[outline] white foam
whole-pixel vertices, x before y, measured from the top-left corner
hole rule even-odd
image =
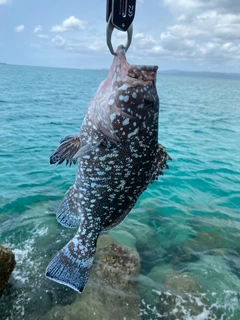
[[[182,315],[181,319],[188,320],[216,320],[235,319],[235,313],[239,308],[238,293],[230,290],[225,290],[220,294],[215,292],[209,293],[212,296],[216,297],[216,302],[211,304],[210,304],[207,298],[207,293],[197,293],[196,295],[188,293],[186,293],[184,297],[173,292],[169,291],[164,291],[165,296],[174,296],[175,300],[175,305],[173,309],[169,309],[167,315],[172,318],[180,314]],[[148,303],[142,298],[142,306],[140,310],[140,316],[147,316],[151,319],[159,318],[160,319],[166,317],[166,310],[164,314],[160,311],[159,305],[155,306]],[[199,307],[199,314],[192,315],[191,304],[195,305]],[[154,289],[151,291],[160,296],[163,292]],[[165,302],[161,300],[161,303],[168,303],[167,301]],[[221,314],[221,317],[219,318],[218,314]],[[152,315],[154,318],[151,318]]]
[[[23,284],[27,283],[29,280],[29,275],[33,273],[34,271],[38,269],[40,262],[37,261],[32,259],[31,255],[34,249],[34,245],[37,238],[40,238],[46,235],[48,231],[48,227],[45,227],[41,228],[35,228],[33,231],[32,237],[26,240],[25,242],[16,244],[9,243],[3,244],[3,245],[9,249],[14,253],[16,262],[16,266],[12,274],[13,278]]]

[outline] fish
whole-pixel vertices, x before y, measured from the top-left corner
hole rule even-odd
[[[60,144],[50,157],[50,164],[60,164],[64,162],[70,166],[78,161],[78,165],[75,182],[67,192],[56,213],[57,221],[63,226],[71,228],[78,228],[77,233],[57,254],[48,265],[45,274],[47,278],[71,288],[82,293],[87,283],[95,255],[97,238],[102,231],[106,231],[118,225],[128,214],[134,206],[137,200],[147,186],[163,174],[163,170],[168,168],[167,161],[172,159],[158,141],[159,99],[156,87],[157,66],[141,65],[131,65],[127,62],[124,46],[120,45],[117,50],[107,77],[100,85],[95,95],[90,102],[80,129],[80,133],[68,135],[60,141]]]

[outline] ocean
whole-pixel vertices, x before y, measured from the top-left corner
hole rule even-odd
[[[158,73],[157,86],[160,99],[159,140],[172,158],[168,170],[143,193],[127,218],[119,225],[107,233],[118,242],[138,251],[141,265],[139,276],[134,279],[140,300],[138,319],[229,319],[240,320],[240,147],[240,77],[232,75],[201,73]],[[48,312],[57,305],[63,308],[73,303],[78,295],[75,291],[46,279],[44,275],[45,269],[54,254],[71,239],[76,230],[66,229],[57,223],[55,213],[68,188],[74,183],[77,166],[67,167],[63,165],[49,165],[49,156],[59,144],[60,139],[71,133],[78,133],[88,104],[100,83],[107,75],[108,70],[86,70],[0,65],[0,244],[13,251],[17,263],[8,285],[0,301],[0,320],[49,319]],[[127,319],[124,306],[118,313],[118,319]],[[96,307],[94,319],[101,319]],[[60,319],[73,319],[68,314]]]

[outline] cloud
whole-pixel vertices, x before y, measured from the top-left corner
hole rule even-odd
[[[239,0],[213,0],[209,1],[203,0],[163,0],[164,5],[168,7],[169,7],[170,11],[176,15],[182,15],[190,16],[207,11],[212,11],[210,10],[216,11],[223,14],[240,14],[240,11]]]
[[[209,1],[203,0],[163,0],[164,5],[167,7],[172,15],[172,21],[160,35],[160,41],[157,42],[158,53],[163,55],[167,53],[170,58],[181,60],[199,62],[206,64],[222,65],[220,64],[230,65],[236,63],[239,67],[240,57],[240,11],[239,0],[213,0]]]
[[[70,17],[64,20],[61,25],[56,25],[52,27],[50,31],[53,32],[62,32],[73,31],[77,31],[85,29],[86,22],[84,21],[82,21],[73,16],[70,16]]]
[[[228,40],[236,39],[240,39],[239,29],[240,31],[240,15],[226,14],[220,14],[216,12],[212,11],[210,12],[202,13],[194,17],[191,22],[185,21],[176,24],[168,28],[169,32],[170,32],[176,36],[187,37],[187,38],[192,37],[203,37],[216,38],[225,41],[226,39],[226,35],[228,35]]]
[[[56,36],[52,39],[52,43],[57,47],[60,48],[65,46],[66,42],[66,40],[62,38],[63,37],[56,35],[58,36]]]
[[[15,27],[14,31],[15,29],[15,32],[23,32],[25,28],[25,26],[24,25],[20,25],[16,27]]]
[[[61,49],[66,51],[83,55],[87,55],[98,52],[105,53],[103,52],[107,53],[108,51],[105,41],[101,40],[97,40],[92,38],[87,40],[85,39],[67,39],[57,35],[52,40],[52,42],[57,49]]]
[[[50,37],[48,35],[42,34],[38,34],[38,37],[44,39],[48,39]]]
[[[11,0],[0,0],[0,5],[9,4],[13,3],[12,2]]]
[[[145,29],[138,27],[134,30],[132,44],[128,52],[128,57],[134,61],[139,60],[143,60],[150,64],[158,61],[173,61],[173,66],[184,65],[190,68],[214,70],[222,70],[229,67],[229,70],[235,70],[233,66],[240,68],[240,13],[236,8],[237,1],[231,0],[163,0],[165,6],[169,9],[170,15],[167,23],[161,33],[158,29]],[[99,53],[105,55],[109,54],[105,39],[105,29],[91,30],[86,27],[86,23],[71,15],[60,24],[52,27],[51,31],[62,33],[43,42],[70,55],[93,56]],[[119,44],[126,44],[127,34],[116,30],[113,35],[112,40],[113,48],[116,49]],[[83,32],[79,33],[67,33],[67,31],[77,31],[87,29]],[[38,37],[48,39],[48,35],[43,35],[39,32]]]
[[[34,33],[38,33],[38,32],[42,31],[42,27],[43,26],[39,25],[33,30]]]

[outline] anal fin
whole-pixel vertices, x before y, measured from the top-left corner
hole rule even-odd
[[[50,159],[50,164],[56,164],[54,163],[60,164],[64,162],[66,159],[66,165],[70,165],[73,163],[75,164],[77,161],[77,157],[74,156],[78,153],[81,147],[80,135],[68,135],[60,141],[60,144],[58,148],[51,154]]]
[[[71,228],[79,227],[80,221],[82,216],[80,203],[81,203],[80,197],[80,193],[75,185],[73,185],[67,192],[63,201],[60,205],[57,212],[57,221],[62,225],[66,227]]]

